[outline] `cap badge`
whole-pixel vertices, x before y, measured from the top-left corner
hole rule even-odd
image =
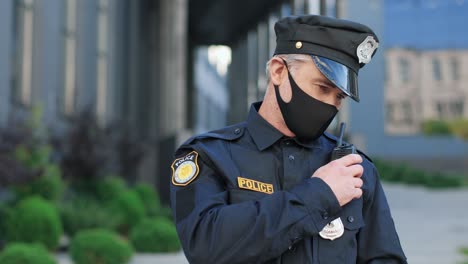
[[[373,53],[378,47],[378,43],[374,38],[373,36],[367,36],[365,40],[357,47],[357,55],[359,59],[359,63],[364,63],[366,64],[370,62]]]
[[[344,234],[344,227],[341,218],[337,218],[325,226],[322,231],[319,232],[319,234],[322,238],[332,240],[332,241],[340,237]]]
[[[172,183],[177,186],[186,186],[191,182],[197,177],[199,173],[198,158],[198,154],[195,150],[183,157],[176,159],[171,166],[173,172],[172,179]]]
[[[295,45],[296,49],[300,49],[302,46],[303,45],[301,41],[297,41]]]

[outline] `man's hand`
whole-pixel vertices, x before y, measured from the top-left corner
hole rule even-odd
[[[359,199],[362,195],[362,190],[361,188],[363,184],[361,177],[363,173],[363,168],[360,164],[362,161],[362,157],[357,154],[350,154],[338,159],[334,160],[316,170],[312,177],[316,177],[320,178],[329,185],[335,195],[341,206],[343,206],[348,203],[353,199]]]

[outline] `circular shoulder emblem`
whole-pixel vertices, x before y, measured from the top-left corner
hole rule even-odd
[[[195,150],[183,157],[176,159],[171,166],[173,172],[172,179],[172,184],[179,186],[186,186],[191,182],[197,177],[199,172],[198,159],[198,154]]]

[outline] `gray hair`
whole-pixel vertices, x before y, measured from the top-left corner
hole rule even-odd
[[[302,54],[282,54],[280,55],[274,55],[266,64],[266,71],[267,85],[270,81],[270,64],[272,59],[276,57],[284,59],[288,65],[289,69],[291,73],[296,69],[298,64],[297,62],[306,62],[311,60],[311,59],[310,55]]]

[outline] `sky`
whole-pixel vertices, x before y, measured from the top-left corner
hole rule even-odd
[[[468,0],[384,0],[384,40],[386,47],[403,47],[419,49],[468,49]]]

